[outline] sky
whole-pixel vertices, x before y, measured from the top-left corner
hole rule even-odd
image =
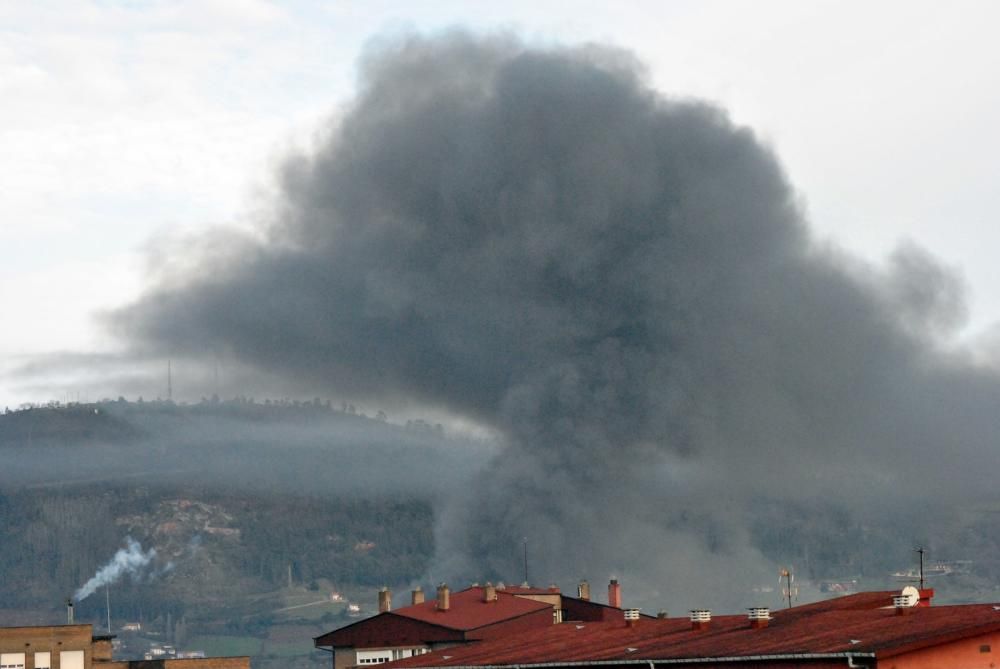
[[[1000,146],[1000,50],[992,36],[1000,9],[988,2],[635,2],[631,3],[293,2],[203,0],[196,2],[0,2],[0,177],[4,186],[0,210],[0,406],[67,398],[3,376],[3,371],[43,353],[113,351],[119,346],[94,315],[135,300],[157,272],[152,253],[170,241],[220,226],[252,229],[268,205],[276,165],[292,148],[308,146],[325,125],[341,116],[355,89],[358,60],[372,44],[404,32],[432,34],[458,25],[478,32],[513,31],[529,42],[546,45],[597,42],[630,50],[645,64],[650,85],[668,97],[707,99],[727,109],[736,122],[750,127],[777,153],[819,238],[878,265],[902,242],[919,245],[961,276],[967,288],[967,322],[956,334],[965,342],[983,341],[1000,320],[1000,270],[991,256],[1000,239],[996,224]]]

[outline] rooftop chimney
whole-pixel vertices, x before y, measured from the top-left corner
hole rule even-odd
[[[751,628],[758,629],[767,627],[770,619],[769,607],[750,607],[748,616]]]
[[[67,624],[72,625],[74,624],[74,605],[72,599],[66,599],[67,613]]]
[[[419,586],[411,591],[411,605],[416,605],[424,603],[425,599],[423,589]]]
[[[380,613],[383,613],[391,611],[391,592],[388,588],[383,586],[378,593],[378,609]]]
[[[621,608],[621,589],[617,579],[611,579],[608,588],[608,605],[615,608]]]
[[[690,611],[690,619],[693,630],[703,630],[708,628],[711,620],[711,611],[706,609],[699,609]]]
[[[919,600],[919,596],[912,596],[908,594],[893,595],[893,606],[897,615],[905,615],[910,613],[910,609],[918,604]]]
[[[624,610],[624,618],[628,627],[634,627],[639,622],[640,616],[639,609],[635,608],[629,608]]]
[[[450,607],[450,592],[448,587],[445,583],[441,583],[437,589],[437,602],[436,607],[438,611],[447,611]]]
[[[586,601],[590,601],[590,587],[588,581],[582,580],[577,587],[577,594],[578,598]]]
[[[497,601],[497,594],[495,586],[491,582],[487,582],[483,590],[483,602],[493,602]]]

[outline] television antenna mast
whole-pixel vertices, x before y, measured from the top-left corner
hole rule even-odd
[[[782,597],[787,601],[787,608],[791,608],[793,598],[797,598],[798,594],[798,587],[793,585],[794,581],[794,574],[791,568],[782,567],[779,571],[779,584],[781,587]]]
[[[925,586],[924,561],[924,557],[925,549],[921,546],[917,546],[914,550],[919,556],[919,587],[922,591]]]

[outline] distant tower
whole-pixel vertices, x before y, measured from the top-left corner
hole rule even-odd
[[[172,370],[171,361],[172,360],[168,359],[167,372],[167,391],[168,401],[172,401]]]

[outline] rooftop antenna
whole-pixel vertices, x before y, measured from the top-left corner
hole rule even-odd
[[[792,608],[792,598],[796,596],[798,588],[793,586],[794,580],[794,575],[791,568],[782,567],[779,572],[779,583],[782,587],[782,593],[783,597],[787,602],[787,608]]]
[[[527,550],[528,542],[527,537],[524,537],[523,542],[523,549],[524,571],[524,585],[526,588],[529,584],[528,559],[528,554]]]
[[[167,372],[167,389],[168,401],[172,401],[172,370],[171,361],[172,360],[168,359]]]
[[[922,591],[925,587],[924,562],[924,557],[925,549],[921,546],[916,547],[913,551],[919,554],[919,587]]]

